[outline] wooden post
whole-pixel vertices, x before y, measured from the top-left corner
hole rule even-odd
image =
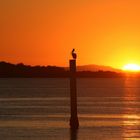
[[[74,59],[70,60],[70,99],[71,111],[70,126],[72,129],[78,129],[79,125],[79,123],[77,113],[77,94],[76,79],[76,61],[77,60]]]

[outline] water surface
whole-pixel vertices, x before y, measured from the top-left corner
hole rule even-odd
[[[77,131],[71,131],[69,128],[70,108],[69,89],[69,79],[44,79],[34,78],[28,79],[21,78],[17,79],[0,79],[0,139],[9,140],[94,140],[134,140],[140,139],[140,79],[134,78],[80,78],[77,80],[78,102],[78,115],[79,119],[80,127]]]

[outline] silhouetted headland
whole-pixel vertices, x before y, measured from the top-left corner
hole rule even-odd
[[[2,61],[1,63],[0,61],[0,76],[1,78],[16,77],[23,77],[28,78],[39,77],[43,78],[44,77],[53,78],[58,77],[62,78],[65,77],[69,77],[70,74],[68,69],[63,67],[51,66],[35,66],[25,65],[22,63],[17,64],[13,64],[6,62]],[[99,70],[101,71],[77,71],[76,76],[79,77],[85,77],[102,78],[115,78],[124,77],[125,75],[124,73],[120,72],[107,71],[103,71]]]

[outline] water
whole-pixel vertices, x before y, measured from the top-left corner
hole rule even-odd
[[[99,78],[95,79],[91,78],[83,78],[77,80],[78,94],[78,115],[79,119],[80,127],[77,131],[71,131],[69,128],[70,108],[69,94],[69,79],[26,79],[0,79],[0,139],[9,140],[136,140],[140,139],[140,79],[134,78]]]

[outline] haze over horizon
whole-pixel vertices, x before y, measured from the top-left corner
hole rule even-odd
[[[0,0],[0,28],[1,32],[0,37],[0,60],[9,62],[13,63],[17,63],[22,62],[26,64],[33,65],[39,64],[40,65],[47,65],[66,66],[68,65],[68,61],[71,57],[70,52],[74,47],[78,55],[77,64],[80,65],[94,64],[97,65],[109,66],[120,69],[126,64],[131,63],[135,63],[140,65],[140,43],[139,39],[140,33],[140,17],[139,19],[140,11],[140,1],[136,0],[119,0],[115,1],[111,0],[93,0],[95,1],[87,0],[82,1],[78,0],[40,0]]]

